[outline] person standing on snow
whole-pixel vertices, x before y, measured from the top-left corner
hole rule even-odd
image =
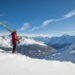
[[[15,52],[17,48],[17,44],[19,41],[17,37],[17,33],[16,30],[14,30],[11,35],[12,35],[12,40],[13,48],[12,53],[16,53]]]
[[[20,39],[20,36],[17,36],[17,34],[16,30],[13,31],[1,22],[0,21],[0,25],[1,25],[5,28],[10,32],[13,34],[11,34],[12,36],[12,40],[13,48],[12,53],[16,53],[15,52],[17,48],[17,43],[20,43],[20,40],[17,39]]]

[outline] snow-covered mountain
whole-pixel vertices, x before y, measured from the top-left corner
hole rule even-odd
[[[30,37],[26,36],[22,36],[25,38],[25,37],[28,38],[34,39],[34,40],[43,42],[49,46],[50,46],[56,49],[65,48],[63,47],[69,46],[73,43],[75,42],[75,36],[67,35],[63,35],[59,37],[51,37],[45,36],[47,37],[43,36],[45,37],[41,36],[37,36],[33,37],[35,36]]]
[[[3,36],[1,37],[0,38],[0,47],[11,47],[10,39],[11,38],[7,36]]]
[[[36,40],[41,41],[48,45],[49,46],[50,46],[56,49],[56,53],[55,53],[50,56],[45,57],[45,59],[51,60],[55,60],[66,61],[70,61],[74,63],[75,63],[75,36],[65,35],[64,35],[60,37],[32,37]]]
[[[56,53],[51,55],[52,56],[45,57],[45,59],[50,60],[55,60],[66,61],[70,61],[74,63],[75,63],[75,43],[74,43],[69,46],[63,47],[65,48],[58,49]]]
[[[38,58],[44,57],[50,55],[55,52],[55,49],[45,44],[44,43],[44,42],[37,41],[31,38],[23,37],[21,37],[20,42],[20,44],[18,44],[17,51],[18,52],[26,55],[31,57]],[[11,51],[12,50],[11,37],[9,36],[1,36],[0,39],[1,37],[0,41],[0,45],[1,43],[0,49],[6,50],[7,51]]]
[[[34,40],[43,42],[48,45],[56,49],[65,48],[63,47],[69,46],[73,43],[75,42],[75,36],[67,35],[63,35],[59,37],[53,37],[55,36],[51,37],[45,36],[47,37],[43,36],[45,37],[41,36],[34,36],[36,37],[32,36],[33,37],[23,36],[24,37],[34,39]]]
[[[75,36],[65,35],[64,35],[60,37],[55,37],[50,39],[50,44],[61,44],[59,45],[64,44],[71,44],[75,42]]]
[[[19,52],[26,55],[30,57],[37,58],[43,58],[52,54],[55,53],[56,50],[53,48],[48,46],[44,46],[37,44],[34,44],[30,45],[22,45],[18,46],[18,52]]]
[[[75,43],[74,45],[75,41],[75,36],[65,35],[64,35],[60,37],[45,37],[41,36],[43,37],[39,36],[35,37],[37,36],[33,37],[23,36],[21,36],[21,38],[20,41],[21,39],[20,45],[19,43],[17,48],[18,52],[19,52],[26,55],[27,56],[35,58],[42,58],[40,59],[44,58],[42,59],[55,60],[66,61],[70,61],[75,63],[75,57],[74,59],[75,55]],[[1,36],[0,39],[0,49],[7,50],[9,51],[12,50],[11,39],[11,37],[9,36]]]
[[[24,36],[23,37],[31,38],[37,41],[39,41],[44,42],[44,43],[53,45],[56,44],[61,44],[59,45],[64,44],[71,44],[75,42],[75,36],[67,35],[63,35],[59,37],[54,36],[56,37],[52,36],[54,37],[50,37],[46,36],[46,37],[41,36],[37,36],[33,37],[32,35],[32,37]]]
[[[48,44],[48,45],[54,47],[52,48],[58,49],[65,48],[63,47],[69,46],[73,43],[75,42],[75,36],[65,35],[64,35],[60,37],[54,37],[50,38],[49,42],[50,41]]]
[[[35,40],[31,38],[21,37],[21,40],[19,41],[21,41],[19,45],[28,45],[37,44],[43,46],[47,46],[47,45],[43,43],[45,42],[35,41]]]

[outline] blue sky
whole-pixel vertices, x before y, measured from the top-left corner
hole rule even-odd
[[[6,25],[11,29],[13,29],[11,30],[17,29],[18,33],[33,34],[61,34],[66,33],[75,34],[75,0],[0,0],[0,21],[2,22]],[[3,33],[8,32],[6,29],[1,26],[0,27],[0,33]]]

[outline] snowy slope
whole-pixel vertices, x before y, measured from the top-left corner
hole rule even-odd
[[[44,44],[44,43],[39,41],[35,41],[35,40],[30,38],[22,37],[20,41],[21,41],[19,45],[29,45],[36,44],[44,46],[46,46],[46,44]]]
[[[0,37],[0,47],[11,47],[11,46],[10,39],[11,41],[10,37],[6,37],[8,36],[4,37]]]
[[[52,60],[67,61],[70,61],[74,63],[75,63],[75,43],[74,43],[69,46],[67,46],[58,50],[57,51],[56,53],[51,55],[51,56],[46,57],[45,59]]]
[[[70,45],[69,49],[66,51],[69,53],[75,53],[75,43],[71,44],[73,45]]]
[[[37,58],[44,57],[50,55],[55,52],[55,49],[53,48],[48,46],[42,42],[38,41],[35,41],[35,40],[31,38],[21,37],[20,42],[18,45],[17,50],[17,52],[24,54],[31,57]],[[2,49],[6,51],[11,51],[12,49],[11,41],[11,37],[9,36],[1,36],[0,38],[1,38],[0,42],[1,46],[0,44],[0,49]],[[3,41],[4,39],[4,43]],[[11,49],[10,47],[11,45]],[[7,47],[8,47],[8,48],[7,49]]]
[[[68,48],[64,49],[61,56],[61,60],[63,60],[63,59],[67,61],[67,60],[70,61],[71,61],[75,63],[75,43],[71,44]]]
[[[75,42],[75,36],[65,35],[64,35],[60,37],[54,37],[50,38],[49,43],[47,45],[52,47],[58,50],[59,49],[61,49],[67,46],[69,46],[73,43]]]
[[[71,44],[75,42],[75,36],[65,35],[62,36],[57,38],[56,39],[53,43],[52,41],[52,44]]]
[[[44,46],[45,46],[47,45],[43,43],[45,42],[35,41],[34,39],[23,37],[21,37],[20,42],[19,46],[20,45],[29,45],[36,44]],[[11,37],[9,36],[0,36],[0,47],[10,47],[11,45]]]
[[[75,75],[75,64],[74,64],[70,62],[66,62],[52,61],[40,60],[36,59],[32,59],[28,57],[18,54],[12,54],[4,52],[5,53],[0,52],[0,75]]]
[[[49,56],[45,59],[54,60],[69,61],[73,62],[74,64],[75,62],[75,43],[74,45],[75,41],[75,36],[64,35],[60,37],[51,37],[53,38],[48,37],[44,37],[42,35],[42,37],[37,37],[38,39],[37,41],[33,38],[25,36],[23,36],[21,37],[21,41],[17,49],[21,51],[20,53],[22,53],[30,57],[38,58],[42,57],[41,58],[47,57],[45,56]],[[11,38],[12,37],[7,36],[4,36],[0,37],[0,47],[2,46],[3,47],[10,47],[11,45],[11,40],[10,42]],[[43,41],[44,40],[47,39],[50,43],[50,47],[49,46],[44,43],[46,42],[40,41],[39,41],[39,38],[40,38],[41,41],[42,38],[43,37]],[[53,44],[58,48],[56,53],[51,56],[51,54],[55,52],[55,48],[54,50],[55,47],[51,45],[52,44]],[[3,49],[5,48],[0,48],[2,49]],[[65,45],[68,44],[70,45]],[[8,51],[8,48],[7,49]]]
[[[27,36],[21,36],[21,45],[24,44],[28,45],[33,44],[46,45],[46,44],[50,45],[59,44],[59,45],[66,44],[71,44],[75,42],[75,36],[65,35],[58,37],[50,37],[46,36],[48,37],[40,36],[31,37]],[[1,44],[3,39],[4,44],[5,42],[10,43],[11,37],[7,36],[0,36],[0,40]]]

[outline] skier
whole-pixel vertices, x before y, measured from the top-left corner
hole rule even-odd
[[[12,40],[13,48],[12,53],[16,53],[15,52],[17,48],[17,43],[20,42],[17,37],[17,33],[16,30],[14,30],[11,35],[12,35]]]
[[[11,34],[12,36],[12,40],[13,48],[12,53],[16,53],[15,52],[17,48],[17,43],[20,43],[20,40],[17,39],[20,39],[20,36],[17,36],[17,34],[16,30],[13,31],[1,22],[0,21],[0,25],[1,25],[5,28],[10,32],[13,34]]]

